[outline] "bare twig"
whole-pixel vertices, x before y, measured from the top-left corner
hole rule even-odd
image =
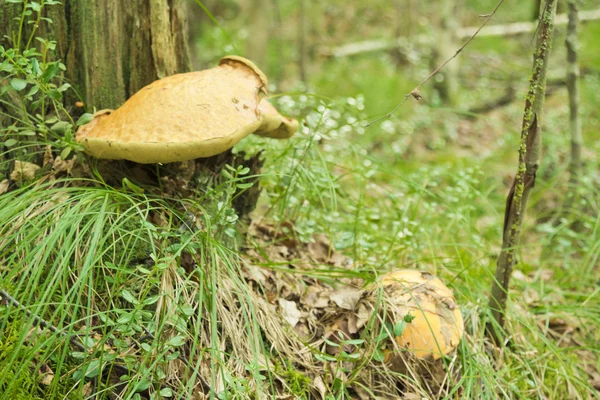
[[[471,42],[495,14],[504,1],[505,0],[500,0],[490,14],[486,18],[480,27],[465,41],[461,47],[457,49],[455,53],[434,70],[412,90],[406,94],[403,100],[392,110],[383,116],[367,124],[366,127],[369,127],[376,123],[389,118],[412,96],[416,97],[413,93],[419,93],[419,89],[444,67],[461,53],[464,48]]]
[[[392,39],[370,39],[343,44],[335,47],[321,46],[319,49],[319,54],[324,57],[333,57],[337,58],[348,57],[368,53],[386,51],[404,46],[407,38],[398,36]],[[532,32],[536,30],[537,26],[537,22],[525,21],[527,22],[517,22],[506,24],[489,25],[482,29],[477,35],[479,37],[514,36]],[[583,22],[588,21],[600,20],[600,9],[594,10],[579,11],[579,20]],[[473,35],[479,28],[479,26],[460,27],[456,33],[458,39],[466,39]],[[428,35],[416,35],[410,38],[412,43],[426,43],[430,41]],[[561,14],[556,16],[555,25],[566,25],[568,22],[568,14]],[[481,18],[487,18],[490,14],[480,15]]]
[[[24,311],[27,315],[33,319],[33,326],[39,325],[42,329],[47,329],[56,334],[68,338],[71,344],[79,350],[83,352],[87,352],[87,349],[83,343],[79,340],[77,336],[70,336],[66,333],[60,330],[49,322],[42,318],[34,314],[15,299],[4,290],[0,290],[0,299],[8,304],[9,304]]]
[[[541,19],[533,65],[533,70],[528,93],[526,98],[522,129],[520,139],[518,168],[512,187],[507,197],[503,231],[503,242],[501,252],[498,260],[489,303],[493,318],[497,324],[488,323],[487,330],[489,336],[499,345],[503,340],[502,330],[494,327],[504,327],[505,312],[509,283],[516,257],[515,251],[520,239],[520,232],[528,198],[535,182],[541,151],[541,129],[548,60],[551,48],[557,0],[548,0]]]

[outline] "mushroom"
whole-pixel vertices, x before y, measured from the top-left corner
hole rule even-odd
[[[216,155],[229,149],[251,133],[274,138],[289,138],[298,130],[298,122],[280,115],[266,99],[267,78],[250,60],[237,56],[227,56],[222,59],[217,67],[206,70],[175,75],[158,80],[141,89],[116,110],[104,110],[96,113],[92,121],[78,129],[76,140],[84,145],[87,154],[104,159],[124,159],[144,164],[177,162]]]
[[[462,315],[451,290],[438,278],[429,273],[415,270],[395,270],[380,277],[375,286],[383,289],[385,301],[394,323],[404,320],[406,324],[401,334],[395,337],[396,343],[402,348],[406,349],[419,359],[430,357],[436,360],[449,353],[458,346],[464,331],[464,325]]]

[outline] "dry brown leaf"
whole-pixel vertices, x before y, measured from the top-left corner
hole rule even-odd
[[[15,181],[19,181],[30,180],[34,178],[36,173],[41,168],[37,165],[29,162],[25,162],[17,160],[15,160],[14,168],[10,175],[11,180]]]
[[[69,160],[64,160],[59,156],[57,156],[52,165],[52,173],[56,175],[60,174],[64,174],[71,175],[73,168],[77,161],[77,156],[73,156],[73,158]]]
[[[372,313],[372,309],[367,308],[365,304],[359,304],[357,312],[348,316],[348,329],[349,333],[354,334],[358,332],[368,321],[371,317]]]
[[[533,307],[539,304],[540,300],[540,296],[536,289],[529,287],[523,291],[523,297],[525,301],[528,306]]]
[[[320,234],[315,236],[315,242],[312,242],[307,245],[308,252],[312,259],[315,261],[323,263],[327,262],[330,258],[334,251],[327,238],[325,235]]]
[[[87,398],[92,395],[93,387],[93,383],[94,382],[90,381],[84,385],[82,389],[82,396],[85,398]]]
[[[42,385],[49,386],[52,382],[54,377],[54,373],[50,367],[45,363],[43,363],[40,367],[40,373],[42,378],[40,382]]]
[[[532,278],[538,279],[543,282],[547,282],[551,280],[554,276],[556,271],[552,270],[546,269],[542,269],[533,273],[529,274]]]
[[[519,281],[526,282],[531,282],[532,279],[521,271],[517,269],[515,269],[512,274],[512,278]]]
[[[292,301],[285,300],[280,298],[278,301],[280,307],[284,318],[292,327],[295,327],[300,320],[302,314],[298,308],[296,303]]]
[[[5,179],[0,182],[0,195],[1,195],[7,192],[9,187],[9,181],[6,179]]]
[[[52,152],[52,147],[49,145],[47,145],[45,149],[42,166],[44,167],[49,164],[52,164],[54,160]]]
[[[331,293],[330,290],[314,285],[313,286],[309,286],[305,295],[302,300],[304,304],[310,308],[325,308],[329,305],[329,301]]]
[[[343,288],[338,290],[337,290],[331,294],[330,299],[339,307],[348,310],[354,310],[358,302],[366,291],[352,288]]]
[[[323,380],[322,377],[318,376],[313,379],[313,387],[316,388],[319,393],[321,397],[321,399],[325,399],[327,393],[327,389]]]

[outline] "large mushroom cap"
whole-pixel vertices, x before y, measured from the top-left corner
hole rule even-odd
[[[236,55],[223,58],[217,67],[202,71],[175,75],[158,80],[141,89],[115,111],[106,110],[96,113],[92,121],[78,130],[76,139],[85,146],[87,153],[97,158],[112,159],[125,159],[140,163],[167,163],[211,156],[226,151],[246,136],[255,132],[263,136],[279,138],[290,137],[297,129],[297,122],[283,117],[263,97],[266,93],[267,77],[250,61]]]
[[[457,347],[464,332],[464,325],[462,315],[451,290],[438,278],[428,273],[415,270],[396,270],[382,276],[376,284],[384,290],[386,302],[396,322],[402,320],[408,313],[413,318],[411,322],[407,322],[402,334],[395,338],[398,345],[402,348],[406,348],[418,358],[431,357],[435,360],[449,353]]]

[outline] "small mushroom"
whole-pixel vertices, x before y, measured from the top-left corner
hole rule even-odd
[[[431,357],[435,360],[453,351],[458,345],[464,332],[464,325],[462,315],[451,290],[438,278],[429,273],[415,270],[395,270],[380,277],[376,285],[384,290],[384,297],[394,323],[404,320],[406,324],[401,334],[395,338],[397,345],[406,349],[418,358]]]
[[[267,78],[250,60],[236,56],[227,56],[221,60],[218,66],[207,70],[174,75],[156,81],[141,89],[116,110],[104,110],[96,113],[90,122],[78,130],[76,140],[83,144],[88,154],[103,159],[124,159],[144,164],[177,162],[216,155],[229,149],[245,137],[252,133],[271,138],[289,138],[298,130],[298,122],[280,115],[266,99]]]

